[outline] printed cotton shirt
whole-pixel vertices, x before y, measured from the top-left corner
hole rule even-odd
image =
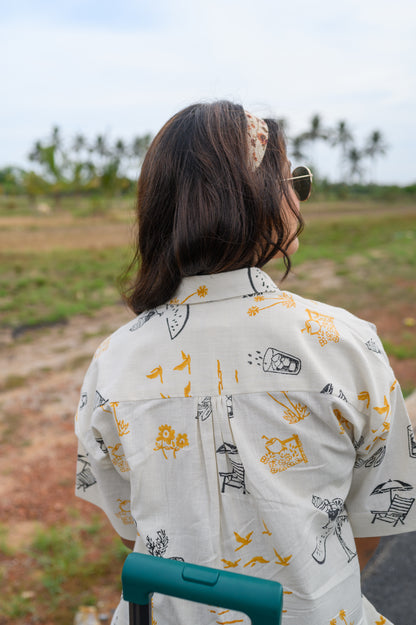
[[[134,541],[136,551],[279,581],[284,586],[284,625],[362,625],[388,623],[361,597],[359,565],[353,537],[377,536],[416,530],[416,445],[402,395],[374,327],[347,312],[279,289],[265,272],[255,268],[213,275],[184,278],[172,302],[145,312],[115,332],[98,347],[84,381],[75,425],[79,442],[77,494],[102,508],[121,537]],[[245,615],[155,595],[154,617],[159,625],[249,623]],[[123,625],[128,623],[126,604],[122,602],[112,622]]]

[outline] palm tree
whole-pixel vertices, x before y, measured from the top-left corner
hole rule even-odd
[[[314,146],[318,140],[322,140],[327,142],[329,134],[322,124],[322,118],[318,113],[312,116],[310,122],[310,126],[309,130],[304,133],[305,140],[308,140],[312,145],[312,151],[311,158],[312,164],[315,160],[314,151],[315,153]]]
[[[152,138],[151,134],[148,133],[143,135],[134,138],[130,147],[130,152],[132,157],[136,158],[140,161],[142,160],[151,142]]]
[[[350,181],[353,181],[354,177],[358,177],[360,181],[362,178],[363,172],[363,168],[361,164],[363,156],[363,152],[359,150],[355,147],[351,147],[347,154],[350,166]]]
[[[80,134],[77,134],[74,138],[72,146],[73,151],[78,155],[82,150],[86,149],[87,145],[87,141],[84,135]]]
[[[117,158],[121,159],[125,156],[126,152],[126,147],[124,142],[122,139],[118,139],[115,143],[114,148],[115,153],[117,157]]]
[[[340,167],[341,178],[343,178],[342,172],[343,168],[346,164],[348,159],[348,148],[352,146],[353,140],[353,136],[351,131],[348,126],[347,122],[344,120],[340,120],[337,124],[333,132],[332,131],[331,144],[334,146],[340,146],[341,150]]]
[[[367,140],[365,149],[365,153],[373,162],[373,174],[374,176],[375,170],[376,159],[381,156],[385,154],[388,147],[384,140],[382,133],[378,130],[374,130],[370,135]]]
[[[305,141],[305,136],[303,132],[302,134],[294,137],[291,141],[291,153],[294,159],[299,161],[306,158],[305,152],[303,150],[304,145]]]

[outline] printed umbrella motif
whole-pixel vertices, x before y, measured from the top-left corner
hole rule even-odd
[[[392,502],[393,497],[392,494],[393,491],[396,490],[404,491],[413,489],[413,486],[409,484],[399,480],[393,480],[389,479],[388,481],[378,485],[371,493],[371,495],[376,494],[380,494],[386,492],[390,492],[390,501]]]

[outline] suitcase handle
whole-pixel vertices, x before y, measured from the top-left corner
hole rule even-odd
[[[122,572],[123,599],[130,603],[130,624],[148,625],[151,618],[149,606],[151,597],[154,592],[185,599],[214,606],[232,609],[246,613],[250,618],[253,625],[280,625],[283,600],[283,589],[280,583],[273,581],[178,561],[137,553],[131,553],[126,558]]]

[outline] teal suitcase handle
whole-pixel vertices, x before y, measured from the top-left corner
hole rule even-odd
[[[218,607],[233,609],[248,614],[253,625],[281,625],[281,619],[283,600],[283,589],[280,583],[273,581],[229,572],[169,559],[137,553],[131,553],[126,558],[122,572],[123,599],[130,603],[130,625],[151,625],[151,612],[149,608],[151,597],[154,592],[185,599]]]

